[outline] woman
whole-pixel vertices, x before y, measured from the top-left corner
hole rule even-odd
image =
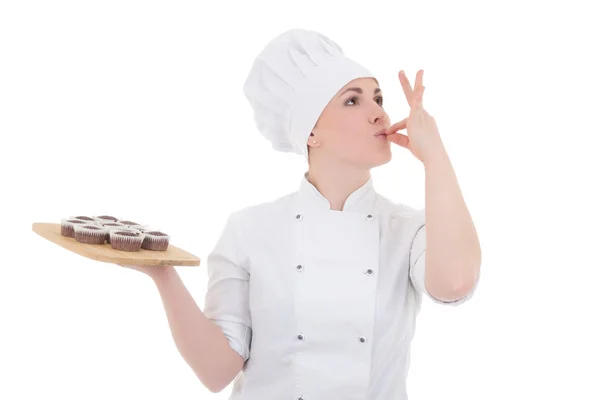
[[[296,192],[267,203],[247,207],[231,214],[216,246],[207,259],[209,282],[203,312],[198,308],[173,268],[155,269],[132,267],[148,273],[158,286],[178,349],[206,387],[216,393],[235,381],[230,399],[371,400],[405,399],[410,347],[423,293],[437,303],[460,305],[473,296],[477,284],[481,257],[478,238],[432,117],[422,108],[423,72],[418,72],[414,89],[401,71],[400,80],[411,109],[409,117],[392,126],[382,106],[383,100],[378,82],[367,69],[346,57],[336,43],[317,32],[293,29],[274,38],[256,58],[243,90],[252,105],[258,129],[277,150],[304,154],[309,166]],[[375,192],[369,170],[391,161],[391,142],[409,149],[425,166],[427,183],[426,212],[392,202]],[[431,232],[426,242],[425,220]],[[407,128],[407,135],[396,133]]]

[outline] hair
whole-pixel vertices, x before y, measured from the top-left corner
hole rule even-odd
[[[310,152],[311,146],[310,146],[307,144],[306,143],[307,149],[307,161],[310,166]],[[309,136],[309,137],[313,136],[313,135],[312,131]]]

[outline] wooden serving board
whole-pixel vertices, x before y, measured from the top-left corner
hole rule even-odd
[[[76,241],[75,238],[66,237],[61,235],[61,224],[51,223],[33,223],[32,230],[44,238],[69,250],[85,257],[98,261],[117,264],[132,265],[165,266],[196,266],[200,265],[200,259],[192,254],[170,244],[166,251],[154,251],[142,249],[138,252],[129,252],[112,249],[111,245],[107,243],[100,245],[85,244]]]

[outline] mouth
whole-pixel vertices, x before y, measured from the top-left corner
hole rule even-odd
[[[374,136],[380,138],[386,139],[387,137],[387,130],[388,129],[384,128],[382,129],[376,133],[375,134]]]

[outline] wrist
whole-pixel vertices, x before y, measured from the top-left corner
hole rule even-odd
[[[147,274],[157,283],[166,279],[167,279],[175,273],[176,273],[174,266],[158,266],[151,272]]]
[[[442,145],[435,150],[429,151],[426,157],[422,160],[424,165],[425,169],[430,169],[435,168],[439,166],[446,166],[450,162],[449,157],[444,147]]]

